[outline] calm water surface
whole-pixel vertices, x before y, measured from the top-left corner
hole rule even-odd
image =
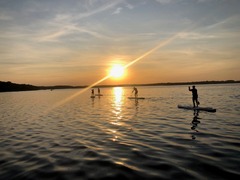
[[[138,87],[139,95],[147,98],[139,101],[127,99],[131,94],[131,88],[101,88],[102,97],[90,98],[90,90],[82,91],[84,89],[65,90],[0,93],[0,179],[112,179],[116,178],[129,179],[240,179],[240,84],[229,84],[227,85],[201,85],[197,86],[200,98],[201,106],[210,106],[218,109],[216,113],[202,112],[195,112],[176,108],[178,104],[191,104],[191,94],[185,86]],[[194,117],[198,121],[193,121]]]

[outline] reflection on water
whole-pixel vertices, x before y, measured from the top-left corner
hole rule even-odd
[[[188,89],[184,86],[138,87],[145,97],[151,97],[144,100],[128,99],[127,95],[131,93],[132,87],[114,88],[105,88],[103,97],[90,99],[89,91],[66,102],[62,100],[77,93],[78,89],[46,91],[0,93],[0,179],[64,179],[68,180],[89,179],[212,179],[239,179],[240,149],[239,112],[240,108],[239,99],[239,92],[240,84],[237,85],[208,85],[199,87],[201,94],[201,103],[205,106],[213,106],[220,110],[215,113],[201,112],[178,109],[175,104],[192,103]],[[58,102],[65,102],[57,106]]]
[[[121,106],[122,103],[123,89],[122,87],[115,87],[114,86],[113,91],[115,102],[115,104],[117,107]]]
[[[199,132],[197,129],[197,127],[200,122],[198,119],[202,119],[198,117],[199,115],[199,111],[197,110],[198,111],[194,111],[193,116],[194,114],[193,119],[191,123],[192,125],[191,130],[192,130],[197,133]],[[192,135],[192,139],[196,139],[195,133],[193,134]]]
[[[113,117],[114,117],[112,121],[111,120],[111,124],[117,126],[121,126],[122,113],[123,97],[122,98],[123,94],[123,88],[121,87],[114,87],[112,91],[113,91],[114,100],[112,105],[113,107],[112,114],[113,112]],[[110,130],[113,134],[113,139],[111,140],[116,141],[118,137],[117,134],[117,130],[115,129],[111,130]]]
[[[93,108],[94,106],[94,102],[95,98],[91,98],[91,103]]]
[[[122,96],[123,94],[123,89],[120,87],[115,87],[114,89],[113,87],[114,101],[113,107],[114,107],[112,111],[114,114],[114,115],[117,119],[121,119],[122,106],[123,102]]]
[[[139,104],[138,99],[135,99],[135,102],[136,110],[138,110],[138,106]]]

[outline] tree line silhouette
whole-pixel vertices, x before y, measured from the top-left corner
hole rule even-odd
[[[48,86],[36,86],[28,84],[19,84],[13,83],[9,81],[6,82],[0,81],[0,92],[4,92],[21,91],[26,91],[41,90],[45,90],[50,89],[48,90],[61,89],[65,89],[80,88],[84,88],[88,86],[72,86],[66,85]],[[122,87],[133,86],[158,86],[165,85],[163,86],[170,85],[189,85],[196,84],[194,85],[203,84],[216,84],[235,83],[240,83],[240,81],[230,80],[227,80],[223,81],[206,81],[188,82],[176,82],[160,83],[142,84],[128,84],[110,85],[104,85],[94,86],[97,87],[114,87],[118,86]]]

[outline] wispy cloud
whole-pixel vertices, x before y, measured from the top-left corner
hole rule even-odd
[[[91,36],[98,39],[110,39],[110,37],[101,33],[100,33],[97,31],[91,30],[91,27],[82,26],[82,27],[75,24],[69,24],[67,25],[63,26],[65,27],[53,28],[56,30],[49,30],[40,35],[37,39],[40,41],[44,42],[45,41],[61,41],[61,38],[65,36],[69,36],[74,35],[79,36],[82,34],[90,35]],[[79,40],[77,37],[76,40]]]
[[[124,6],[124,8],[122,7],[117,7],[112,14],[119,14],[124,10],[122,9],[126,8],[130,10],[134,9],[134,6],[133,5],[126,2],[123,2]]]
[[[168,3],[176,2],[177,0],[156,0],[158,2],[162,4],[168,4]],[[179,1],[179,0],[178,0]]]
[[[183,0],[154,0],[159,3],[164,4],[174,3],[183,2]],[[221,0],[190,0],[197,3],[207,3],[211,1],[223,1]]]
[[[233,28],[237,27],[237,29],[238,29],[240,22],[240,15],[233,15],[235,16],[231,16],[225,19],[222,19],[219,21],[206,27],[206,29],[216,29],[214,30],[219,29],[217,30]]]
[[[69,30],[65,29],[62,29],[58,30],[54,32],[50,33],[46,35],[41,36],[38,38],[40,42],[41,41],[58,41],[60,37],[65,36],[63,35],[69,34]]]
[[[122,10],[122,8],[120,7],[116,9],[113,13],[114,14],[120,14],[120,13]]]
[[[123,2],[123,0],[115,0],[113,1],[109,1],[106,3],[100,5],[100,7],[96,7],[91,10],[87,11],[88,12],[81,13],[78,15],[74,17],[73,16],[74,20],[78,20],[80,19],[89,17],[105,11],[110,9],[113,8],[118,5],[118,4]],[[92,3],[92,7],[94,4],[95,3]]]
[[[206,34],[194,32],[181,32],[183,33],[179,33],[178,36],[179,38],[186,39],[198,40],[203,39],[211,39],[216,38],[216,36],[212,34]]]
[[[99,5],[99,1],[89,1],[82,5],[87,9],[85,12],[68,14],[65,13],[61,14],[56,14],[53,20],[48,20],[47,26],[48,27],[44,29],[44,34],[40,33],[39,40],[42,41],[59,41],[61,37],[67,36],[68,35],[87,34],[93,37],[101,39],[109,39],[109,36],[105,35],[103,34],[105,33],[100,33],[96,27],[97,26],[90,28],[88,23],[88,25],[83,25],[87,23],[82,23],[81,19],[86,19],[103,12],[112,9],[118,5],[119,4],[123,2],[123,0],[118,0],[114,1],[108,1]],[[117,14],[121,12],[122,8],[117,8],[114,12],[114,14]]]
[[[134,9],[134,6],[128,3],[127,2],[126,7],[129,9]]]

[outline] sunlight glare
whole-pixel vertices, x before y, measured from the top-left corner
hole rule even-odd
[[[178,33],[169,38],[164,41],[162,41],[156,46],[146,52],[137,58],[130,62],[124,66],[118,65],[116,69],[116,71],[119,73],[115,73],[115,70],[113,70],[115,66],[113,66],[113,67],[109,74],[96,82],[83,89],[72,95],[58,102],[48,109],[46,110],[44,114],[47,114],[54,109],[68,102],[86,91],[98,84],[110,78],[116,76],[113,74],[122,74],[117,76],[119,76],[119,77],[124,75],[124,70],[131,66],[145,57],[151,54],[155,51],[167,45],[173,41],[178,37],[180,33]],[[116,102],[121,102],[121,95],[118,95],[116,99]],[[119,94],[121,94],[120,92]],[[120,70],[117,70],[118,69]]]
[[[114,86],[113,91],[115,98],[115,103],[117,107],[120,103],[121,103],[123,94],[123,88],[121,87],[115,87]]]
[[[116,78],[121,78],[124,74],[124,67],[122,65],[118,64],[114,65],[113,65],[110,71],[110,76]]]
[[[115,120],[111,122],[111,124],[119,126],[120,125],[121,125],[120,119],[121,121],[122,117],[122,106],[123,102],[122,100],[123,92],[123,88],[121,87],[114,87],[113,90],[113,95],[115,96],[114,105],[113,103],[113,108],[112,112],[115,118],[116,118]]]

